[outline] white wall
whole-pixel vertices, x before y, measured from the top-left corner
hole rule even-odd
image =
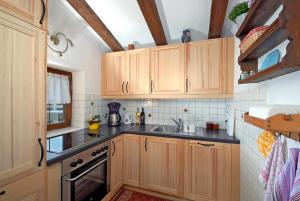
[[[64,33],[67,37],[73,41],[74,46],[69,48],[62,58],[56,53],[52,51],[48,48],[48,63],[52,64],[52,66],[62,68],[69,71],[75,71],[74,76],[74,92],[82,94],[100,94],[100,56],[102,52],[107,51],[107,48],[89,31],[87,27],[66,5],[67,3],[60,0],[53,1],[49,1],[49,34],[60,32]],[[60,49],[64,48],[65,43],[62,40]],[[49,45],[53,46],[49,39],[48,41]]]
[[[243,114],[248,111],[251,106],[266,104],[283,104],[300,105],[300,93],[299,89],[300,83],[300,72],[296,72],[267,81],[255,84],[248,84],[238,85],[238,81],[241,72],[240,67],[237,62],[240,54],[239,49],[239,39],[236,39],[235,44],[235,55],[234,86],[234,100],[231,101],[230,106],[236,110],[235,124],[235,133],[241,142],[241,156],[240,160],[241,166],[241,201],[264,201],[264,187],[258,178],[259,174],[265,163],[265,159],[259,151],[257,145],[258,136],[262,133],[263,130],[244,122],[243,118]],[[284,145],[286,151],[291,147],[300,147],[299,142],[285,138],[287,142]],[[233,36],[237,30],[237,26],[233,24],[229,30],[227,26],[225,31],[231,30]],[[278,47],[284,57],[286,44],[286,42]],[[274,15],[266,24],[271,24],[278,15],[279,10]],[[230,0],[233,4],[240,0]],[[259,64],[263,58],[264,60],[265,55],[259,59]]]

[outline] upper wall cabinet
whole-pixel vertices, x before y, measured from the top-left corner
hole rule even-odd
[[[135,50],[111,53],[104,55],[102,63],[103,67],[102,74],[102,94],[108,96],[113,96],[120,95],[125,96],[129,94],[139,95],[144,94],[149,94],[149,58],[149,49],[139,49]]]
[[[187,50],[188,55],[187,64],[186,90],[188,94],[221,94],[232,93],[229,86],[232,86],[233,77],[232,68],[228,65],[233,65],[233,47],[229,46],[231,38],[226,39],[217,39],[202,41],[188,43]]]
[[[128,51],[126,53],[126,92],[130,94],[149,94],[149,75],[150,71],[149,62],[149,54],[150,50],[148,49],[136,49],[138,50],[134,50]]]
[[[0,10],[1,10],[17,17],[18,18],[23,20],[29,23],[34,25],[39,28],[46,30],[47,24],[47,15],[46,10],[47,12],[47,0],[0,0]]]
[[[122,95],[126,93],[125,84],[126,86],[126,67],[125,52],[117,52],[113,53],[107,54],[102,58],[102,70],[102,81],[103,85],[102,87],[104,88],[103,93],[106,95]]]
[[[206,40],[182,44],[162,46],[152,48],[110,53],[104,55],[102,66],[102,95],[106,98],[231,98],[233,91],[233,80],[234,38],[222,38],[220,39]]]
[[[157,95],[161,94],[165,95],[167,94],[171,94],[175,95],[184,94],[184,80],[185,58],[185,44],[178,44],[176,45],[161,46],[152,49],[151,56],[151,93]]]

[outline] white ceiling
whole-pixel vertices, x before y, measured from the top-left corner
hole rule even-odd
[[[86,1],[109,29],[115,37],[124,47],[133,42],[135,43],[137,47],[145,47],[154,45],[154,41],[144,18],[136,0],[86,0]],[[169,44],[179,42],[184,29],[191,29],[193,40],[205,39],[207,38],[209,25],[211,0],[156,0],[156,3],[163,26]]]

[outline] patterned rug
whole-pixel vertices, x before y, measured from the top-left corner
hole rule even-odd
[[[169,200],[163,199],[140,193],[132,191],[125,189],[124,189],[111,201],[171,201]]]

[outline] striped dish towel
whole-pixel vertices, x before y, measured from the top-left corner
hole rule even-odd
[[[264,167],[261,172],[259,177],[260,181],[264,184],[265,188],[265,201],[273,201],[275,200],[274,191],[274,187],[275,179],[280,173],[284,165],[284,157],[282,144],[280,139],[277,139],[275,143],[273,145],[270,153],[269,154]]]
[[[299,201],[300,199],[300,152],[299,150],[298,158],[296,174],[295,179],[293,183],[292,191],[290,193],[289,201]]]
[[[274,192],[275,196],[275,200],[280,201],[287,201],[291,200],[290,198],[290,194],[292,191],[294,185],[294,181],[296,181],[295,190],[296,191],[292,193],[294,197],[298,197],[298,194],[297,189],[299,189],[299,185],[297,181],[295,180],[296,176],[296,172],[298,163],[299,155],[299,149],[295,148],[288,149],[290,154],[288,160],[284,166],[282,171],[275,180],[275,188]],[[300,176],[298,172],[298,177]]]

